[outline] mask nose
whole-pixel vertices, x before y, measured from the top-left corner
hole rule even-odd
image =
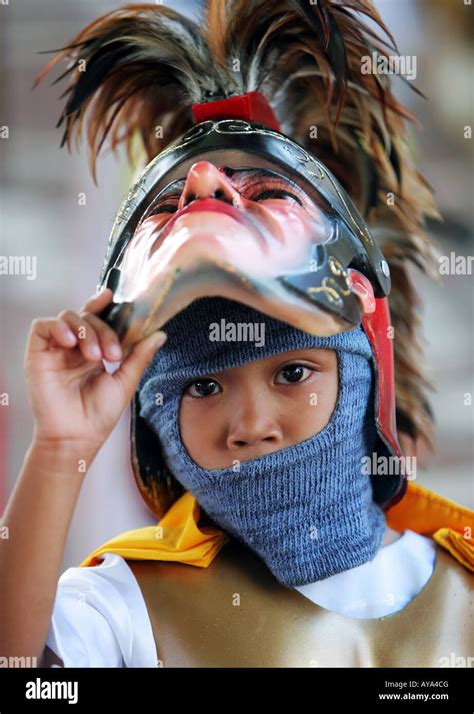
[[[186,181],[178,206],[179,211],[195,199],[215,198],[236,206],[240,205],[241,199],[240,195],[232,186],[227,176],[211,163],[206,161],[201,161],[192,165],[188,173]]]

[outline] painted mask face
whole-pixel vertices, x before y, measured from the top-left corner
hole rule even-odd
[[[208,160],[194,163],[185,178],[171,182],[152,202],[136,229],[134,237],[124,253],[122,267],[123,280],[115,299],[140,305],[145,323],[137,319],[129,339],[133,340],[135,331],[154,329],[171,318],[170,308],[176,313],[198,297],[217,294],[242,302],[274,316],[307,329],[314,318],[314,309],[296,294],[288,294],[278,280],[280,276],[310,270],[313,252],[316,247],[331,240],[335,228],[307,192],[281,174],[267,169],[217,167]],[[154,308],[154,304],[169,286],[168,300]],[[329,316],[321,315],[320,322],[326,322]],[[152,314],[146,323],[146,313]]]
[[[136,180],[118,213],[109,240],[100,283],[113,289],[114,302],[102,316],[119,335],[125,346],[158,329],[197,298],[216,295],[233,299],[315,335],[326,336],[351,329],[376,308],[374,298],[387,296],[391,288],[387,263],[346,191],[322,162],[286,136],[255,122],[225,119],[198,123],[151,161]]]

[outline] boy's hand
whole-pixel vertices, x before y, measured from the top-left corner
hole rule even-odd
[[[165,332],[158,331],[134,345],[128,354],[124,355],[117,336],[109,326],[97,316],[112,300],[112,290],[106,289],[88,300],[79,314],[66,309],[56,318],[34,319],[30,330],[24,363],[26,377],[35,420],[35,441],[45,446],[62,444],[98,450],[108,437],[131,399],[142,374],[166,339]],[[112,375],[106,372],[102,359],[112,362],[122,361],[120,367]]]

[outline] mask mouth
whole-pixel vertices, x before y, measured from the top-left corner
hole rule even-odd
[[[221,199],[212,198],[199,199],[192,201],[189,205],[182,209],[169,220],[162,232],[161,238],[164,239],[173,229],[175,222],[180,218],[185,215],[196,212],[214,212],[223,215],[227,215],[237,222],[245,225],[249,220],[246,214],[230,203]]]

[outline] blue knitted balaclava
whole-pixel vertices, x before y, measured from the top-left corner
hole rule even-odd
[[[222,529],[243,542],[259,556],[282,585],[292,587],[307,584],[355,567],[373,559],[381,544],[386,524],[384,511],[374,502],[370,477],[362,473],[362,458],[372,453],[376,439],[371,345],[361,326],[330,337],[316,337],[239,303],[218,296],[198,299],[162,327],[169,337],[143,375],[139,388],[141,414],[160,439],[168,466],[179,482],[194,495],[202,508]],[[282,352],[313,347],[336,350],[339,369],[339,392],[336,407],[328,424],[318,433],[299,443],[224,469],[202,469],[189,455],[181,439],[179,428],[179,406],[183,390],[189,382],[205,375]],[[255,341],[213,341],[209,335],[224,318],[226,325],[264,325],[264,343],[259,346]]]

